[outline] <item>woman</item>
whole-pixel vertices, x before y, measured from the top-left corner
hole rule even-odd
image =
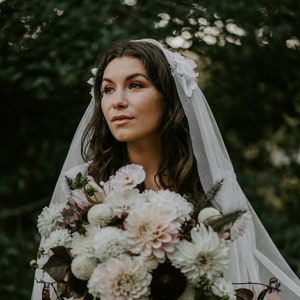
[[[84,135],[84,144],[88,151],[84,151],[85,161],[91,161],[90,172],[97,180],[106,180],[119,168],[129,162],[142,165],[146,172],[145,188],[152,189],[171,189],[181,193],[194,193],[193,198],[197,199],[202,194],[202,190],[197,171],[186,117],[177,94],[175,83],[171,78],[170,69],[167,61],[163,57],[163,53],[157,51],[157,45],[142,43],[123,42],[115,44],[104,56],[97,67],[94,90],[96,99],[94,113]],[[171,151],[170,145],[176,145]],[[158,63],[160,68],[158,73]]]
[[[296,300],[300,294],[300,283],[281,256],[267,234],[237,183],[234,171],[223,141],[208,105],[196,82],[197,75],[194,71],[195,66],[193,62],[167,50],[154,40],[119,41],[109,47],[100,58],[93,81],[92,100],[81,122],[75,135],[61,174],[75,166],[87,162],[82,168],[87,168],[87,173],[100,182],[107,181],[119,168],[129,163],[141,165],[144,169],[146,176],[140,190],[148,189],[155,190],[167,189],[187,195],[192,204],[197,204],[203,193],[208,191],[217,182],[223,179],[223,185],[212,204],[224,214],[237,210],[251,210],[253,221],[243,236],[231,243],[230,254],[230,266],[224,277],[236,283],[258,282],[267,283],[270,277],[275,276],[281,281],[282,287],[281,299]],[[62,191],[58,183],[51,202],[63,201]],[[263,289],[260,285],[254,285],[250,287],[258,293]],[[36,285],[32,299],[38,299],[38,289]],[[267,299],[279,299],[275,294],[269,294]]]

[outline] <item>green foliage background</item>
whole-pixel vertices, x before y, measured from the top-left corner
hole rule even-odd
[[[199,82],[212,108],[226,143],[242,187],[280,250],[295,271],[300,275],[300,217],[300,181],[299,127],[300,121],[300,81],[299,38],[300,2],[296,0],[226,1],[213,0],[209,1],[113,0],[49,1],[25,0],[1,0],[0,5],[0,40],[2,53],[0,57],[1,133],[2,145],[0,187],[1,204],[0,219],[0,245],[1,249],[0,264],[0,294],[12,299],[29,299],[34,274],[29,267],[29,261],[36,256],[39,238],[36,228],[37,216],[50,199],[53,188],[75,129],[89,101],[89,87],[86,82],[98,54],[108,43],[120,38],[154,38],[164,42],[173,37],[185,39],[184,50],[197,56],[199,67]],[[280,160],[272,160],[273,154],[280,154]]]

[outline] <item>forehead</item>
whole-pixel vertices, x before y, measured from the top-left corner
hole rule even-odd
[[[125,57],[116,58],[111,61],[106,67],[103,74],[103,78],[107,78],[124,75],[130,75],[135,73],[139,73],[143,74],[148,75],[148,73],[144,65],[140,59],[135,57],[127,56],[123,56]]]

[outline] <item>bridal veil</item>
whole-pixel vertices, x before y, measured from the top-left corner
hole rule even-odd
[[[253,224],[249,226],[244,235],[230,244],[230,266],[225,277],[235,283],[258,282],[268,284],[270,277],[276,277],[281,283],[281,292],[278,297],[283,300],[295,300],[300,299],[300,281],[283,258],[272,241],[240,187],[237,181],[233,167],[217,125],[208,104],[197,83],[197,75],[193,69],[197,66],[193,61],[166,49],[157,41],[151,39],[135,40],[139,43],[153,43],[162,50],[168,61],[175,81],[181,103],[188,119],[192,141],[194,154],[197,161],[198,173],[205,193],[217,182],[223,178],[223,185],[213,204],[223,213],[228,213],[240,209],[248,209],[252,214]],[[84,162],[81,156],[81,139],[83,132],[93,113],[94,100],[92,94],[92,99],[76,131],[64,164],[61,173]],[[59,177],[51,202],[58,202],[65,201],[61,188]],[[32,296],[32,300],[39,300],[41,296],[42,285],[35,282]],[[37,270],[36,275],[37,281],[46,275]],[[258,292],[263,287],[255,286]],[[249,284],[244,286],[249,288]]]

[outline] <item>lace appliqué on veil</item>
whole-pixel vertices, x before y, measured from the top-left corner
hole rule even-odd
[[[198,87],[197,79],[198,75],[194,70],[197,66],[195,62],[176,53],[175,53],[168,50],[167,51],[166,55],[171,67],[172,75],[175,76],[177,75],[180,79],[182,84],[182,88],[189,99],[192,95],[193,91],[197,89]]]
[[[94,100],[94,93],[95,77],[98,69],[97,68],[93,68],[92,67],[91,72],[93,76],[86,82],[92,86],[90,92],[90,94],[93,100]]]

